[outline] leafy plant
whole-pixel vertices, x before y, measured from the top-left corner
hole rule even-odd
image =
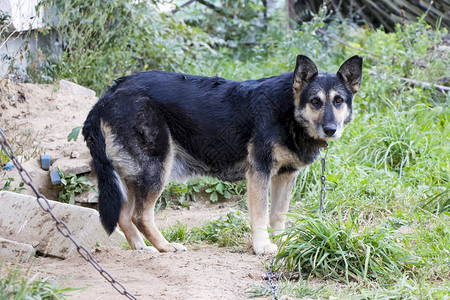
[[[206,241],[210,243],[217,243],[219,247],[232,246],[236,246],[244,242],[249,237],[250,231],[249,223],[247,219],[243,217],[241,211],[234,212],[236,213],[231,212],[227,214],[225,218],[221,217],[217,220],[208,222],[202,226],[193,229],[189,236],[189,241],[196,240]]]
[[[370,232],[368,228],[359,228],[355,218],[350,218],[346,223],[340,218],[337,222],[330,217],[325,218],[296,215],[289,215],[296,218],[293,228],[289,228],[282,234],[277,237],[284,240],[276,257],[277,267],[283,271],[313,274],[320,277],[329,277],[349,283],[350,280],[363,281],[374,280],[378,281],[391,282],[402,276],[403,272],[411,270],[413,266],[421,266],[420,258],[408,251],[402,237],[391,230],[384,227],[380,227]]]
[[[242,196],[246,190],[246,186],[244,182],[237,182],[233,183],[221,181],[215,178],[205,177],[198,180],[192,180],[185,184],[177,183],[172,182],[168,184],[160,197],[161,203],[157,209],[157,210],[162,206],[171,206],[174,197],[176,199],[176,203],[185,207],[190,205],[190,202],[196,202],[196,194],[203,191],[210,194],[210,201],[215,202],[219,199],[219,195],[227,199],[231,198],[234,195]]]
[[[19,266],[13,269],[5,268],[5,271],[2,270],[2,266],[0,265],[0,290],[0,299],[8,299],[12,300],[27,299],[65,299],[69,292],[78,290],[74,288],[66,288],[61,286],[61,284],[50,277],[40,279],[37,275],[31,276],[30,267],[24,274]]]
[[[205,192],[210,194],[210,201],[214,202],[218,201],[220,195],[226,199],[230,199],[234,194],[239,196],[246,192],[246,187],[245,183],[241,182],[234,183],[222,181],[215,178],[206,177],[205,179],[204,177]]]
[[[59,193],[59,200],[64,203],[75,204],[75,198],[76,194],[83,193],[81,192],[90,190],[94,188],[93,184],[89,181],[87,177],[83,176],[78,177],[77,175],[72,173],[65,175],[62,170],[59,170],[59,174],[61,178],[61,185],[62,189]]]
[[[0,190],[2,190],[9,191],[11,188],[11,184],[14,180],[14,178],[10,177],[8,177],[4,184],[4,185]],[[20,182],[18,187],[13,188],[13,192],[19,193],[23,190],[25,189],[24,184],[24,182]]]
[[[185,207],[189,206],[191,201],[192,202],[196,200],[195,194],[199,192],[202,185],[199,181],[194,181],[186,184],[176,183],[172,182],[168,184],[163,192],[160,197],[161,203],[156,209],[157,211],[162,204],[166,207],[171,205],[174,197],[176,198],[176,202],[182,206]]]

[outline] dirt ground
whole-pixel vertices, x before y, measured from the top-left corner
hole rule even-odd
[[[263,266],[265,258],[254,256],[247,247],[243,246],[242,251],[201,244],[188,247],[188,252],[158,254],[114,248],[99,247],[93,255],[111,275],[125,286],[127,290],[141,299],[246,299],[245,291],[255,285],[263,284],[262,276],[265,272]],[[41,153],[50,154],[52,161],[62,158],[85,159],[90,157],[81,137],[76,141],[67,142],[67,136],[74,127],[81,126],[89,110],[96,101],[96,97],[85,95],[58,85],[14,84],[10,83],[6,86],[0,84],[0,126],[9,139],[25,168],[29,172],[40,191],[50,199],[56,199],[59,190],[50,184],[48,171],[41,170],[39,158]],[[32,264],[32,273],[42,277],[51,276],[63,282],[64,286],[86,288],[72,293],[69,299],[123,299],[113,288],[91,265],[78,256],[66,260],[44,257],[37,257]],[[212,204],[205,202],[198,202],[189,209],[169,209],[158,212],[158,225],[162,227],[175,224],[177,220],[191,228],[225,214],[235,207],[235,203]],[[9,189],[19,188],[20,179],[17,170],[1,172],[0,189],[11,178],[15,178]],[[28,188],[20,193],[32,194]]]

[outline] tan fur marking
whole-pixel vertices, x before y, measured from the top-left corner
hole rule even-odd
[[[330,100],[333,101],[333,100],[335,97],[335,96],[339,94],[337,90],[330,90],[329,94],[330,96]]]
[[[291,165],[296,167],[299,168],[303,167],[303,164],[294,153],[286,148],[280,145],[277,144],[273,146],[273,156],[275,164],[271,174],[275,175],[278,172],[280,168],[287,165]]]
[[[140,168],[135,161],[126,151],[120,144],[115,142],[116,138],[115,134],[111,130],[110,126],[102,121],[101,122],[101,128],[103,135],[105,139],[105,146],[106,154],[110,160],[111,160],[118,171],[121,177],[136,176]]]
[[[297,106],[300,104],[300,94],[302,87],[301,83],[297,81],[294,81],[293,85],[294,97],[294,105]]]
[[[323,117],[324,113],[323,109],[316,110],[310,105],[306,105],[302,111],[301,110],[301,114],[303,117],[308,123],[307,131],[310,136],[317,139],[319,139],[322,137],[319,137],[316,131],[316,124],[320,124]]]
[[[320,98],[323,103],[325,103],[326,99],[326,95],[324,91],[322,90],[321,90],[317,92],[317,96]]]

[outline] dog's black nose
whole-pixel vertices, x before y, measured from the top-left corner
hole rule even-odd
[[[324,131],[327,136],[330,137],[334,135],[336,131],[336,127],[334,126],[327,126],[323,128]]]

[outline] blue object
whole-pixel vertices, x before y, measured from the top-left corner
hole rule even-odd
[[[41,165],[42,169],[47,170],[49,169],[51,164],[50,159],[50,155],[48,154],[42,154],[41,157]]]
[[[15,167],[13,163],[12,162],[8,162],[3,169],[6,170],[10,170],[14,168]]]
[[[53,185],[61,184],[61,178],[59,174],[59,171],[58,170],[54,170],[50,172],[51,181]]]

